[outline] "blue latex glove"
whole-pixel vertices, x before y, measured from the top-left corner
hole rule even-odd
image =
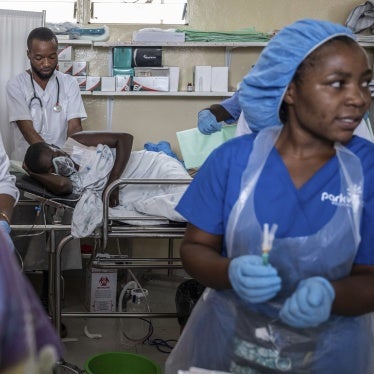
[[[207,135],[209,135],[222,129],[222,122],[217,122],[216,118],[212,112],[208,109],[203,109],[205,110],[201,110],[198,114],[198,128],[201,133]]]
[[[246,301],[253,303],[259,303],[264,302],[273,298],[281,288],[281,279],[277,274],[277,270],[270,265],[264,265],[261,257],[254,255],[244,255],[231,260],[228,271],[230,281],[233,288],[239,297]]]
[[[287,299],[282,308],[279,315],[281,320],[288,325],[299,328],[315,327],[324,322],[329,318],[333,301],[335,297],[335,292],[330,282],[324,278],[320,277],[311,277],[300,282],[294,293]]]
[[[0,236],[0,240],[5,241],[6,245],[10,250],[14,251],[14,245],[12,240],[10,236],[11,229],[8,223],[4,220],[0,220],[0,229],[1,233]]]

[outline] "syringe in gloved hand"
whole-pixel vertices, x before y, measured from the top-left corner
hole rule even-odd
[[[269,252],[271,251],[276,230],[277,230],[278,226],[277,224],[273,224],[269,232],[269,224],[265,222],[263,231],[262,252],[262,257],[263,263],[264,265],[268,265],[269,259]]]

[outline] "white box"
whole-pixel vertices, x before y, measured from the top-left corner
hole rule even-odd
[[[87,309],[91,312],[112,312],[116,311],[116,303],[117,281],[117,269],[106,269],[92,268],[88,270],[86,288],[86,303]]]
[[[130,91],[131,87],[131,75],[118,75],[116,76],[115,77],[115,90],[119,92]]]
[[[211,92],[227,92],[228,90],[228,76],[229,68],[227,67],[212,67]]]
[[[66,74],[72,75],[72,68],[73,64],[72,61],[62,61],[58,63],[58,70],[63,73]]]
[[[212,67],[210,66],[195,66],[194,77],[194,83],[195,91],[210,92],[211,90],[211,83]]]
[[[101,77],[99,76],[87,76],[86,79],[86,90],[89,91],[100,91],[101,89]]]
[[[85,91],[86,89],[87,76],[75,76],[76,79],[78,83],[79,87],[81,91]]]
[[[152,76],[148,77],[133,77],[133,91],[169,91],[169,77],[159,76]]]
[[[101,91],[110,92],[114,92],[115,90],[115,77],[101,77]]]
[[[173,92],[177,92],[179,88],[179,78],[180,68],[178,67],[169,67],[169,91]]]
[[[59,61],[69,61],[73,60],[72,54],[72,46],[61,46],[59,45],[57,50],[58,58]]]
[[[141,41],[142,42],[185,42],[185,32],[175,32],[159,30],[155,31],[145,30],[140,31],[134,31],[133,33],[132,40],[137,42]]]
[[[84,61],[73,61],[72,74],[74,76],[85,76],[87,75],[88,63]]]
[[[156,76],[157,77],[168,77],[169,75],[169,67],[135,67],[134,70],[134,76],[139,77],[152,77]]]

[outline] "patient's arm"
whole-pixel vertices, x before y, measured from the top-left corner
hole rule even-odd
[[[34,173],[26,169],[25,169],[29,174],[33,178],[39,182],[49,191],[56,195],[64,195],[72,193],[73,189],[72,183],[68,177],[58,176],[60,175],[49,173]]]
[[[108,179],[107,186],[118,178],[120,178],[129,160],[132,148],[133,136],[129,134],[125,133],[101,132],[79,132],[81,133],[76,133],[71,136],[73,139],[86,146],[96,146],[99,144],[103,144],[116,149],[116,158],[112,169]],[[118,205],[118,189],[116,189],[110,197],[110,205],[113,206]]]
[[[104,144],[110,147],[116,149],[116,159],[110,175],[108,183],[110,183],[115,180],[119,178],[122,174],[126,166],[129,159],[131,153],[133,140],[133,136],[129,134],[125,133],[103,132],[79,132],[72,135],[71,138],[86,146],[95,146],[95,147],[99,144]]]

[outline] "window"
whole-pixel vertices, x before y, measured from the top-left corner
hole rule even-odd
[[[24,0],[20,1],[16,0],[0,0],[0,8],[3,9],[19,10],[28,11],[35,11],[40,12],[44,10],[46,11],[46,22],[50,23],[73,22],[77,22],[74,18],[74,12],[75,0],[37,0],[39,1],[31,0]]]
[[[91,16],[90,23],[128,23],[145,24],[187,24],[186,18],[187,0],[91,0]]]
[[[103,24],[114,23],[159,24],[187,24],[187,0],[0,0],[0,9],[5,9],[35,11],[46,11],[46,23],[53,23],[57,24],[66,22],[86,24],[91,23],[99,23]]]

